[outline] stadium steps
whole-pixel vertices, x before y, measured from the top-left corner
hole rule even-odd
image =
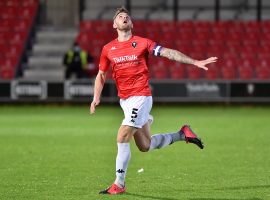
[[[77,33],[77,31],[73,29],[61,30],[56,30],[48,28],[46,29],[45,27],[45,29],[38,32],[37,37],[37,43],[46,43],[50,42],[57,43],[70,42],[70,40],[74,38]]]
[[[45,69],[35,69],[33,70],[29,70],[25,71],[25,74],[24,74],[28,81],[29,80],[43,80],[52,81],[59,80],[59,77],[64,77],[64,73],[63,69],[55,69],[51,70]],[[25,78],[24,79],[25,81]]]
[[[34,46],[32,53],[33,56],[34,54],[34,57],[43,56],[59,56],[63,56],[63,55],[70,47],[70,45],[64,44],[53,44],[39,43]]]
[[[24,70],[24,74],[23,79],[28,80],[64,80],[64,76],[65,70],[64,66],[62,64],[63,57],[65,53],[72,45],[77,34],[77,31],[74,29],[58,29],[47,27],[42,27],[37,33],[36,42],[34,45],[29,57],[26,69]]]
[[[28,65],[29,68],[45,68],[43,69],[52,68],[59,68],[59,63],[61,66],[62,60],[62,56],[49,56],[45,55],[47,56],[32,56],[29,58]]]

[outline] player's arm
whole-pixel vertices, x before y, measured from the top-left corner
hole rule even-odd
[[[106,78],[106,72],[104,72],[100,70],[99,71],[96,77],[95,82],[94,91],[94,95],[93,100],[90,107],[90,112],[92,115],[95,111],[95,108],[98,104],[99,106],[101,94],[103,89]]]
[[[208,69],[207,67],[204,66],[210,63],[216,62],[217,61],[217,57],[211,57],[205,60],[196,60],[189,57],[179,51],[176,50],[163,47],[162,47],[160,51],[160,56],[165,57],[171,60],[177,61],[182,63],[195,65],[196,66],[205,70],[209,70]]]

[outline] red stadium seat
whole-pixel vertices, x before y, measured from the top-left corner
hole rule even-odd
[[[226,34],[223,32],[215,32],[217,33],[213,33],[210,38],[210,40],[218,42],[224,42],[226,39]]]
[[[32,25],[32,22],[35,16],[36,10],[37,10],[38,0],[4,0],[6,1],[1,1],[0,6],[0,45],[1,59],[3,59],[1,62],[1,71],[0,78],[7,79],[14,78],[16,69],[20,61],[27,37]]]
[[[194,51],[193,52],[193,48],[189,54],[190,57],[197,60],[201,60],[206,58],[206,56],[205,51],[196,51],[198,52]]]
[[[270,70],[270,58],[266,58],[268,59],[259,59],[255,66],[256,67],[262,67],[269,68]]]
[[[222,72],[222,78],[224,79],[228,79],[230,80],[235,79],[237,78],[236,74],[236,70],[234,68],[226,66],[224,66],[224,68],[223,66],[221,70]]]
[[[270,22],[266,20],[264,21],[262,21],[261,24],[262,33],[265,34],[270,33]]]
[[[160,32],[161,30],[161,26],[159,22],[157,21],[149,21],[146,27],[145,27],[147,31],[150,31],[154,33],[156,32]]]
[[[93,25],[92,21],[81,21],[80,24],[80,33],[84,32],[93,31],[94,28]]]
[[[151,67],[151,71],[152,71],[153,78],[158,79],[164,79],[168,78],[168,73],[170,66],[170,62],[166,61],[168,60],[163,59],[161,60],[159,59],[155,65]]]
[[[211,28],[211,26],[212,26],[210,22],[206,21],[196,21],[198,22],[194,22],[194,29],[196,33],[204,33],[208,34],[210,32]]]
[[[231,22],[228,28],[230,29],[228,30],[234,31],[238,31],[236,32],[240,31],[241,32],[245,30],[245,23],[247,22],[241,21],[231,21]]]
[[[260,47],[260,52],[266,53],[270,53],[270,42],[269,44],[267,43],[263,43],[265,44],[261,44]]]
[[[217,21],[219,22],[215,22],[213,26],[216,27],[220,29],[229,30],[231,27],[233,23],[232,21]]]
[[[224,63],[222,63],[221,72],[222,72],[221,74],[223,79],[236,79],[237,77],[237,71],[236,71],[238,66],[237,59],[238,58],[229,58],[225,60],[224,59]]]
[[[222,48],[223,49],[225,45],[226,44],[224,40],[219,40],[213,39],[211,36],[208,41],[208,42],[212,49],[212,47],[214,47],[218,46],[218,48]]]
[[[8,50],[7,50],[5,55],[6,55],[7,58],[12,58],[19,59],[20,54],[21,55],[23,48],[23,44],[19,44],[15,45],[16,44],[12,45],[11,46]]]
[[[190,65],[185,69],[187,69],[187,73],[188,79],[195,80],[204,78],[203,77],[202,69],[200,69],[196,67]]]
[[[12,29],[16,32],[23,32],[21,31],[26,32],[28,31],[30,26],[31,26],[31,21],[26,19],[24,20],[18,20],[13,22],[14,24],[14,28]]]
[[[133,21],[134,31],[136,31],[138,29],[145,29],[144,25],[145,25],[144,21],[140,20],[135,20]]]
[[[0,34],[2,32],[6,32],[14,30],[13,29],[13,28],[11,24],[11,21],[7,20],[0,20]]]
[[[184,79],[185,77],[185,66],[182,64],[176,62],[169,68],[170,70],[170,78],[173,79]]]
[[[162,22],[161,24],[161,28],[162,32],[166,33],[170,32],[177,33],[176,28],[177,30],[176,24],[173,22]]]
[[[181,32],[189,31],[193,31],[193,21],[177,21],[176,24],[177,30],[179,30]]]
[[[1,79],[5,79],[10,80],[14,78],[15,74],[15,70],[11,68],[2,67],[2,69],[0,66],[0,77]]]
[[[153,78],[156,79],[167,79],[168,78],[167,71],[163,69],[161,70],[162,69],[158,70],[154,70],[153,73]]]
[[[191,57],[198,59],[204,59],[207,57],[216,56],[225,63],[218,62],[209,66],[209,70],[205,72],[201,70],[198,71],[189,66],[182,67],[176,67],[174,63],[161,62],[156,59],[150,59],[149,63],[149,68],[154,78],[161,79],[167,78],[180,79],[186,78],[197,79],[203,78],[210,79],[252,79],[258,77],[262,77],[262,70],[265,74],[264,67],[258,66],[257,60],[266,60],[270,59],[270,22],[265,21],[261,22],[253,21],[225,21],[215,22],[199,21],[195,22],[191,21],[180,21],[176,22],[164,21],[150,21],[138,20],[133,22],[135,28],[134,34],[152,39],[153,41],[160,42],[161,45],[177,49]],[[80,33],[77,38],[78,41],[94,54],[96,60],[99,60],[101,49],[103,45],[113,39],[116,35],[111,34],[111,21],[94,20],[96,21],[80,21]]]
[[[270,59],[270,55],[269,52],[265,52],[261,51],[258,53],[258,58],[262,60],[268,59],[266,60]]]
[[[237,52],[237,53],[241,52],[242,46],[242,44],[237,40],[228,40],[226,44],[226,46],[228,50],[228,52],[233,52],[233,53]]]
[[[21,3],[22,6],[25,7],[32,7],[37,8],[38,4],[38,0],[23,0]]]
[[[268,67],[260,66],[258,67],[256,67],[256,77],[259,79],[270,79],[270,69]]]
[[[207,65],[208,69],[209,70],[205,71],[205,78],[210,80],[219,79],[220,77],[220,64],[218,61],[217,63],[213,63],[208,65],[208,67]]]
[[[241,65],[238,67],[239,77],[241,79],[245,79],[243,80],[252,79],[254,78],[254,75],[253,68],[249,66],[245,66]]]
[[[36,11],[35,7],[28,7],[24,6],[26,7],[22,7],[20,11],[20,15],[17,17],[24,19],[30,19],[34,16]]]
[[[14,6],[18,7],[21,6],[21,2],[17,0],[7,0],[6,2],[6,6]]]
[[[246,22],[245,26],[245,30],[248,32],[255,32],[259,31],[260,33],[261,29],[261,23],[257,21],[249,21],[247,22]]]
[[[238,43],[241,42],[242,38],[243,40],[244,34],[241,32],[233,32],[229,33],[226,37],[226,39],[232,42]]]
[[[0,10],[0,18],[5,19],[3,20],[12,19],[16,18],[17,14],[18,15],[20,7],[11,7],[5,6],[7,7],[1,7]]]

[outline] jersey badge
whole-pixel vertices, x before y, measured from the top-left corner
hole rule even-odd
[[[132,46],[134,49],[137,45],[137,42],[132,42]]]

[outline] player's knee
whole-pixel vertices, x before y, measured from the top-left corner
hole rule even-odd
[[[117,139],[117,143],[122,143],[129,142],[130,138],[128,135],[120,135],[122,136],[118,136]]]
[[[150,148],[149,146],[139,146],[138,149],[142,152],[148,152]]]
[[[132,131],[131,131],[128,129],[124,130],[126,129],[122,129],[121,132],[119,132],[117,139],[117,141],[118,143],[129,142],[133,135]]]

